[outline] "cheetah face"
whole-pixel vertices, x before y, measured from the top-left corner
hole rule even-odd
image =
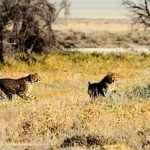
[[[107,74],[106,77],[106,82],[109,84],[114,83],[112,82],[116,81],[116,77],[114,73],[111,72]]]
[[[36,73],[28,75],[30,76],[30,82],[32,83],[40,81],[40,77],[38,73]]]

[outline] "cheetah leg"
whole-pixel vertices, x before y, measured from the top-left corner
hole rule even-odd
[[[0,100],[3,100],[8,101],[9,99],[5,93],[0,89]]]
[[[17,94],[19,95],[18,96],[22,98],[22,99],[26,99],[26,100],[30,98],[25,94],[21,92]]]
[[[33,99],[37,100],[38,99],[34,96],[30,94],[20,93],[22,92],[18,93],[18,96],[22,98],[23,99],[28,100],[29,99]]]
[[[12,94],[10,93],[6,93],[7,97],[9,100],[10,101],[12,101]]]

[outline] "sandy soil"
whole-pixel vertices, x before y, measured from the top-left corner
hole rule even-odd
[[[56,22],[53,26],[53,27],[55,30],[66,31],[64,32],[71,30],[78,32],[90,33],[97,32],[114,32],[112,33],[121,32],[126,32],[130,31],[132,27],[131,25],[131,21],[129,20],[122,20],[104,19],[75,19],[71,19],[66,21],[64,20],[60,20],[56,21]]]

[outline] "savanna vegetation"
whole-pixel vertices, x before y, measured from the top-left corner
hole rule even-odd
[[[112,25],[108,20],[73,20],[59,21],[54,25],[54,21],[62,9],[66,8],[65,15],[68,13],[68,0],[63,0],[58,9],[49,0],[19,0],[21,1],[0,0],[0,71],[0,78],[19,78],[34,72],[38,72],[41,77],[41,81],[34,86],[33,93],[37,98],[33,99],[24,100],[14,95],[12,102],[6,101],[0,101],[0,149],[17,150],[23,149],[30,150],[38,150],[62,149],[66,150],[74,149],[123,150],[146,150],[150,149],[150,63],[150,53],[139,53],[141,54],[132,53],[116,54],[112,53],[104,54],[93,53],[89,54],[76,52],[57,52],[58,49],[77,47],[127,47],[149,45],[149,39],[148,30],[144,31],[135,32],[135,30],[130,30],[130,21],[126,20],[112,21]],[[99,97],[94,101],[92,101],[87,93],[88,81],[97,82],[101,80],[109,71],[115,72],[117,81],[110,85],[108,94],[105,98]],[[129,1],[124,1],[126,4],[133,4]],[[144,1],[146,5],[150,1]],[[73,26],[68,26],[68,22]],[[101,29],[99,27],[101,21]],[[53,47],[55,51],[52,51]]]
[[[144,150],[149,149],[150,129],[150,95],[149,88],[150,79],[149,77],[150,55],[146,54],[137,55],[128,53],[120,55],[121,54],[106,54],[108,55],[94,53],[90,54],[74,53],[64,54],[55,52],[48,55],[43,55],[43,62],[36,62],[29,66],[25,63],[12,60],[11,59],[7,60],[7,65],[1,67],[0,77],[6,77],[17,78],[32,72],[38,72],[41,76],[41,81],[37,83],[32,93],[37,97],[37,100],[23,100],[16,96],[12,102],[0,101],[0,129],[0,145],[1,149],[73,149],[84,149],[127,150]],[[106,98],[99,97],[96,101],[92,101],[87,93],[87,89],[88,81],[94,82],[94,81],[98,82],[108,71],[116,72],[117,80],[110,88],[110,92]],[[39,56],[34,56],[38,59]]]

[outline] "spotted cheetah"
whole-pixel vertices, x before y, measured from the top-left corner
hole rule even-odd
[[[39,77],[38,73],[33,73],[35,74],[31,74],[25,77],[20,78],[16,79],[6,78],[0,79],[0,99],[2,100],[6,99],[12,101],[12,96],[15,95],[15,94],[24,99],[26,99],[30,98],[31,91],[33,87],[33,83],[40,81],[40,77]]]

